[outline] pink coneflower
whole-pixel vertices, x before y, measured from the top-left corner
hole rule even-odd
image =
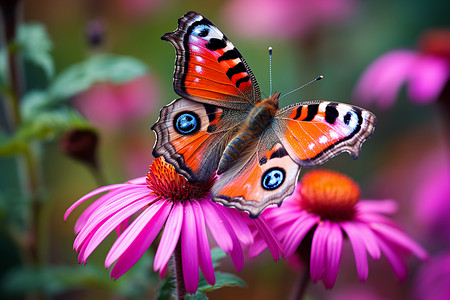
[[[427,238],[430,240],[434,239],[438,244],[450,248],[450,185],[450,165],[447,158],[448,152],[442,153],[443,156],[437,152],[424,159],[422,165],[418,162],[416,168],[420,173],[423,178],[416,186],[418,188],[414,191],[413,202],[413,212],[421,228],[425,230]]]
[[[303,38],[321,26],[334,25],[347,21],[355,9],[357,2],[352,0],[323,0],[319,1],[297,0],[232,0],[225,4],[223,13],[224,17],[235,30],[241,34],[253,38],[265,38],[269,37],[274,38],[289,38],[289,40]]]
[[[108,192],[92,203],[81,215],[75,225],[76,238],[73,247],[79,254],[79,262],[84,263],[101,242],[115,229],[118,233],[118,237],[108,253],[105,262],[106,269],[115,264],[110,273],[112,278],[117,279],[126,272],[135,264],[154,241],[158,234],[162,231],[154,262],[154,271],[160,271],[161,278],[165,275],[170,258],[174,252],[176,274],[183,274],[184,283],[186,292],[192,294],[196,292],[199,280],[199,267],[209,285],[214,285],[215,279],[207,233],[208,229],[220,248],[230,256],[236,269],[241,270],[244,261],[243,248],[253,243],[253,236],[248,225],[251,221],[259,228],[266,239],[276,259],[279,249],[273,233],[265,226],[264,219],[251,220],[248,215],[235,209],[225,207],[211,201],[209,191],[216,178],[205,183],[192,184],[175,172],[174,168],[159,157],[153,163],[147,176],[134,179],[125,183],[102,187],[86,195],[73,204],[65,213],[65,220],[76,207],[89,198],[104,192]]]
[[[424,33],[419,41],[419,50],[398,49],[390,51],[377,59],[365,70],[355,88],[354,95],[355,100],[366,104],[373,101],[383,108],[390,108],[393,104],[404,84],[407,86],[407,93],[410,100],[417,104],[428,103],[437,100],[443,91],[445,86],[450,79],[450,30],[434,30]]]
[[[360,191],[358,185],[346,176],[336,172],[321,170],[309,172],[297,186],[294,194],[286,199],[281,208],[269,208],[262,214],[278,234],[282,242],[286,257],[299,252],[309,265],[311,280],[315,282],[322,280],[326,288],[332,288],[336,280],[340,263],[342,249],[345,238],[349,240],[353,249],[357,271],[360,281],[366,281],[368,274],[368,266],[367,251],[374,260],[378,260],[383,252],[396,274],[401,280],[407,276],[406,266],[401,257],[406,253],[412,253],[422,259],[427,257],[426,251],[405,234],[389,219],[384,214],[392,214],[396,209],[395,203],[390,200],[366,200],[360,201]],[[252,250],[253,255],[264,249],[261,243],[255,243]]]
[[[74,106],[85,116],[96,125],[105,131],[111,131],[121,127],[134,121],[148,116],[151,111],[159,101],[159,90],[154,77],[149,75],[145,75],[126,82],[118,84],[107,82],[99,82],[74,98]]]

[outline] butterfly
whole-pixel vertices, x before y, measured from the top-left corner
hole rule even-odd
[[[284,199],[293,193],[301,166],[310,167],[319,165],[341,152],[348,152],[355,158],[359,156],[361,145],[374,132],[376,117],[370,111],[354,106],[335,102],[313,101],[294,104],[280,109],[278,101],[281,94],[275,93],[266,99],[262,99],[256,78],[240,53],[222,32],[210,21],[199,13],[191,11],[178,20],[178,28],[173,32],[167,33],[160,39],[168,41],[175,47],[176,54],[173,84],[175,92],[182,97],[163,107],[157,121],[152,127],[157,136],[153,152],[154,157],[162,157],[190,182],[197,183],[208,181],[217,171],[218,178],[211,189],[212,200],[248,212],[251,217],[256,217],[270,204],[280,204]]]

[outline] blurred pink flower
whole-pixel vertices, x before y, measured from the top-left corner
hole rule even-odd
[[[235,31],[247,36],[254,38],[260,37],[283,38],[300,38],[309,34],[310,31],[323,24],[331,24],[347,20],[350,15],[353,11],[356,4],[354,0],[323,0],[319,1],[297,0],[235,0],[227,2],[223,12],[223,18],[233,27]]]
[[[435,165],[432,171],[421,168],[422,181],[418,184],[414,194],[414,213],[420,223],[425,229],[427,238],[431,237],[438,243],[450,247],[450,165],[447,160],[442,159],[435,161],[437,157],[432,157],[425,161],[426,166]],[[420,163],[418,167],[420,168]]]
[[[280,208],[268,208],[262,214],[266,219],[281,239],[285,255],[290,256],[295,254],[297,250],[306,251],[310,256],[309,263],[311,279],[315,282],[322,280],[326,288],[332,288],[336,282],[345,235],[348,238],[353,249],[358,277],[362,281],[366,281],[368,276],[368,266],[367,251],[373,260],[378,260],[383,252],[397,276],[401,279],[405,279],[407,274],[406,266],[401,257],[406,253],[412,253],[422,259],[428,258],[426,251],[405,234],[389,219],[384,214],[392,214],[396,209],[396,203],[390,200],[368,200],[360,201],[360,193],[358,185],[349,178],[339,173],[322,170],[308,172],[297,186],[294,194],[286,199]],[[257,238],[250,250],[254,256],[264,249],[264,245]]]
[[[450,299],[450,253],[442,253],[442,254],[432,257],[427,264],[425,264],[419,269],[415,279],[413,293],[410,298],[420,300],[446,300]]]
[[[391,108],[403,85],[407,83],[407,90],[408,96],[414,103],[421,104],[428,103],[436,100],[442,92],[446,84],[450,79],[450,30],[446,31],[431,31],[424,34],[420,42],[419,51],[411,50],[393,50],[383,55],[377,59],[364,71],[355,88],[353,97],[357,101],[365,105],[373,101],[383,108]]]
[[[96,125],[100,126],[102,129],[111,131],[116,129],[139,118],[147,117],[151,111],[159,101],[159,91],[153,78],[147,75],[121,84],[115,84],[108,82],[97,83],[88,90],[76,97],[74,104],[79,111]]]
[[[177,246],[181,248],[182,271],[187,293],[196,293],[199,281],[199,267],[209,285],[214,285],[215,279],[207,233],[207,227],[220,248],[229,254],[236,269],[241,270],[244,260],[243,249],[253,243],[253,236],[247,222],[251,222],[260,229],[276,259],[279,253],[278,242],[272,239],[275,235],[265,224],[263,219],[251,220],[248,215],[235,209],[225,207],[211,201],[209,191],[215,180],[213,176],[209,182],[198,184],[189,184],[184,177],[177,174],[172,166],[166,163],[161,157],[153,161],[147,176],[134,179],[122,184],[111,185],[99,188],[81,198],[65,212],[65,220],[75,208],[88,199],[103,192],[108,192],[92,203],[79,217],[74,227],[76,236],[74,248],[79,254],[79,263],[85,263],[89,256],[112,231],[116,230],[119,235],[105,259],[105,267],[109,268],[114,263],[110,277],[117,279],[130,269],[140,258],[162,230],[161,237],[154,261],[154,270],[159,271],[161,278],[166,274],[169,260]],[[137,213],[137,217],[129,224],[130,218]]]

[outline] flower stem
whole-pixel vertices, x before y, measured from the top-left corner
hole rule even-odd
[[[298,278],[298,284],[295,285],[293,290],[292,291],[289,299],[292,300],[299,300],[303,299],[304,296],[308,285],[310,281],[310,270],[309,266],[305,266],[303,273],[299,273]]]
[[[7,68],[9,88],[6,92],[6,96],[8,103],[7,107],[9,112],[6,117],[9,132],[11,133],[15,131],[15,130],[21,122],[21,117],[19,107],[19,103],[23,90],[23,77],[21,73],[19,58],[17,54],[17,48],[15,43],[17,34],[19,14],[21,4],[21,0],[14,0],[8,1],[0,0],[1,19],[2,19],[6,51],[7,55]]]
[[[41,267],[45,260],[42,246],[44,242],[42,228],[42,209],[43,203],[40,191],[40,165],[38,160],[36,159],[37,153],[31,144],[28,144],[21,157],[18,157],[18,165],[22,188],[24,196],[30,199],[31,207],[30,219],[26,225],[26,232],[21,237],[16,239],[18,243],[17,247],[23,251],[22,256],[29,267],[36,268]],[[22,0],[0,0],[0,9],[1,17],[4,33],[4,45],[6,45],[7,61],[8,88],[6,92],[7,105],[7,114],[6,118],[9,132],[12,134],[21,126],[20,102],[23,95],[23,89],[24,77],[20,62],[16,41],[21,10]],[[28,295],[28,299],[45,299],[45,294],[38,291]]]
[[[101,170],[97,165],[97,167],[91,166],[89,166],[89,169],[94,177],[96,182],[99,186],[103,186],[107,185],[107,181],[104,176]]]
[[[173,255],[174,260],[175,276],[176,281],[177,299],[182,300],[186,299],[185,298],[186,292],[184,279],[183,274],[182,266],[181,245],[181,239],[179,239]]]

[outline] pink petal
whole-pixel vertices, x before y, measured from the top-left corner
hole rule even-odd
[[[248,214],[243,213],[233,208],[229,208],[222,211],[227,220],[228,219],[231,226],[239,239],[244,246],[250,246],[253,242],[253,235],[247,224],[245,223],[244,219],[249,219]]]
[[[160,270],[159,276],[161,279],[164,278],[167,272],[168,264],[165,264]]]
[[[297,220],[298,216],[302,213],[299,209],[292,207],[292,209],[284,207],[278,209],[281,213],[277,215],[271,212],[268,214],[262,214],[270,224],[272,228],[276,228],[280,226],[282,226],[286,224],[291,224]],[[274,209],[277,210],[277,208]]]
[[[107,202],[111,201],[110,199],[114,197],[114,196],[123,192],[122,188],[119,189],[110,191],[96,200],[85,209],[81,214],[77,220],[75,224],[74,229],[75,234],[77,234],[81,231],[83,227],[85,227],[91,215],[101,207]]]
[[[154,267],[153,265],[155,271],[160,270],[167,266],[169,260],[172,255],[175,248],[179,240],[183,219],[184,210],[183,206],[179,201],[173,205],[172,210],[168,217],[154,260]]]
[[[252,258],[257,256],[258,255],[267,248],[267,244],[258,231],[255,236],[255,240],[254,242],[249,249],[247,254],[249,258]],[[276,227],[271,223],[269,223],[278,237],[278,239],[283,240],[290,228],[291,228],[292,224],[288,223],[283,224]],[[282,252],[283,257],[290,257],[284,254],[285,248],[282,243],[282,248],[281,254]]]
[[[209,228],[212,235],[221,249],[228,254],[232,250],[233,246],[233,242],[228,232],[227,228],[225,224],[229,222],[224,221],[222,217],[218,214],[214,208],[214,204],[209,201],[203,201],[201,207],[203,211],[205,218],[208,229]]]
[[[258,237],[255,240],[255,241],[250,247],[248,250],[247,255],[249,258],[253,258],[257,256],[267,248],[267,244],[266,243],[262,238]]]
[[[283,249],[275,233],[272,229],[267,223],[264,217],[265,216],[261,216],[255,219],[251,219],[257,228],[262,237],[266,243],[275,261],[279,259],[280,257],[280,253],[283,253]]]
[[[130,187],[120,189],[106,194],[89,206],[80,216],[77,221],[75,225],[75,232],[77,233],[84,229],[85,225],[92,222],[92,220],[98,220],[101,218],[97,217],[103,213],[105,209],[110,208],[109,211],[120,210],[120,206],[121,207],[125,206],[134,201],[140,198],[148,195],[148,189],[137,188],[136,186],[128,186]]]
[[[361,214],[357,216],[357,220],[359,223],[372,224],[372,223],[377,224],[384,224],[394,228],[398,226],[397,225],[392,219],[385,216],[379,214],[375,214],[368,212],[367,213]]]
[[[82,203],[93,196],[108,191],[122,187],[124,187],[129,186],[126,184],[114,184],[116,185],[111,185],[102,187],[95,190],[87,194],[78,200],[73,204],[67,210],[64,215],[64,220],[67,220],[68,217],[72,211]]]
[[[206,228],[204,216],[199,204],[200,203],[196,202],[191,205],[193,206],[196,220],[197,230],[198,243],[199,249],[198,247],[199,252],[198,254],[199,258],[199,262],[200,268],[207,282],[211,285],[215,285],[215,277],[210,248],[209,246]]]
[[[408,250],[415,254],[418,257],[424,260],[428,258],[428,254],[422,247],[409,237],[405,234],[399,230],[393,227],[389,227],[383,224],[378,223],[376,224],[371,224],[372,229],[374,230],[379,234],[383,236],[383,238],[389,240],[390,242]]]
[[[88,244],[88,240],[90,241],[95,233],[98,229],[101,226],[107,221],[109,217],[105,219],[99,221],[94,228],[90,231],[85,233],[83,237],[81,239],[81,235],[77,235],[73,244],[73,249],[78,252],[82,251],[79,249],[84,248],[85,251],[85,247],[86,248]]]
[[[198,288],[199,274],[198,252],[197,233],[197,226],[195,220],[194,212],[190,202],[186,201],[184,204],[184,212],[183,225],[181,235],[181,249],[183,277],[185,282],[186,292],[190,294],[194,294]]]
[[[161,210],[165,211],[166,206],[169,210],[170,208],[165,200],[160,200],[147,208],[144,212],[137,217],[124,232],[117,239],[111,248],[106,258],[105,263],[106,268],[110,267],[127,249],[138,238],[149,223],[152,224],[159,221],[153,219],[154,215],[159,216],[159,211]],[[155,233],[152,227],[151,232]],[[154,221],[150,222],[152,220]]]
[[[125,218],[116,228],[116,232],[117,236],[120,236],[121,233],[123,233],[123,231],[127,228],[129,224],[130,218]]]
[[[367,104],[373,100],[377,101],[380,107],[384,108],[388,108],[392,106],[400,90],[401,86],[405,83],[407,78],[412,71],[416,60],[418,56],[417,52],[406,50],[396,50],[387,53],[375,60],[366,70],[361,77],[355,89],[354,96],[360,103]]]
[[[328,221],[324,221],[319,223],[314,233],[312,240],[311,253],[310,263],[310,267],[311,281],[316,282],[322,278],[325,272],[326,254],[327,241],[330,229]]]
[[[336,281],[338,273],[339,266],[341,258],[343,239],[342,232],[340,228],[337,224],[331,223],[329,228],[330,230],[327,242],[326,251],[327,251],[326,268],[325,273],[323,279],[324,284],[326,288],[332,288]]]
[[[111,277],[116,279],[123,275],[127,271],[138,261],[149,247],[162,228],[170,212],[171,204],[165,201],[160,201],[161,205],[153,209],[150,209],[156,205],[151,206],[140,215],[127,229],[118,239],[114,244],[108,255],[112,254],[111,260],[118,253],[122,252],[118,258],[111,272]],[[113,251],[113,248],[117,247],[116,245],[122,246],[117,251]],[[121,240],[122,235],[123,236],[127,237]]]
[[[127,219],[139,210],[148,205],[149,200],[145,198],[137,201],[125,207],[115,214],[110,217],[98,228],[94,231],[95,233],[91,241],[85,251],[85,260],[99,244],[119,225],[126,219]]]
[[[85,256],[85,251],[92,238],[94,234],[94,232],[93,232],[88,236],[86,238],[81,245],[77,250],[79,254],[78,255],[78,263],[82,263],[86,265],[86,261],[88,257]]]
[[[147,186],[147,181],[146,183],[147,176],[143,176],[141,177],[135,178],[127,181],[128,184],[139,185],[143,185]]]
[[[358,227],[353,223],[347,222],[343,222],[341,225],[344,230],[347,234],[352,246],[354,254],[356,265],[357,273],[359,278],[361,282],[365,282],[368,277],[368,263],[365,245],[364,238],[361,234]]]
[[[443,58],[430,56],[420,56],[417,60],[414,66],[414,71],[409,73],[409,82],[408,89],[409,97],[417,103],[421,104],[424,103],[428,103],[436,100],[442,91],[450,76],[450,68],[447,60]]]
[[[141,208],[157,198],[153,196],[148,196],[148,193],[139,195],[134,193],[129,195],[122,195],[116,199],[114,199],[114,203],[105,203],[105,205],[93,212],[87,221],[86,225],[81,229],[75,241],[76,242],[84,239],[86,235],[90,233],[101,221],[117,213],[121,215],[121,211],[127,206],[133,203],[139,202]],[[133,212],[134,214],[138,209]],[[124,201],[120,201],[121,198]],[[121,219],[123,220],[125,217]]]
[[[367,212],[371,213],[388,214],[392,214],[398,211],[398,206],[396,202],[392,200],[365,200],[361,201],[356,204],[356,208],[358,212],[363,213]]]
[[[358,230],[361,236],[361,237],[365,244],[366,249],[374,260],[378,260],[379,259],[381,255],[381,251],[377,241],[377,238],[373,231],[366,224],[362,223],[358,225]]]
[[[293,223],[289,230],[285,235],[285,237],[283,241],[284,253],[286,257],[293,255],[301,243],[306,234],[310,231],[313,226],[319,223],[320,218],[306,213],[298,217],[297,221]]]
[[[229,209],[221,205],[215,203],[209,202],[212,208],[216,211],[219,218],[223,223],[225,227],[226,231],[226,235],[230,236],[232,243],[232,248],[230,252],[227,252],[222,248],[225,252],[229,254],[232,260],[234,266],[236,270],[240,271],[242,269],[244,262],[243,251],[240,243],[236,235],[228,221],[223,215],[222,211],[227,209]],[[216,240],[219,245],[220,247],[219,240]],[[202,203],[203,205],[206,201]],[[219,237],[222,238],[224,237]]]
[[[407,275],[407,269],[405,264],[402,260],[400,254],[395,251],[391,246],[381,238],[379,236],[378,241],[378,242],[382,251],[385,255],[393,270],[397,277],[402,281],[406,279]]]

